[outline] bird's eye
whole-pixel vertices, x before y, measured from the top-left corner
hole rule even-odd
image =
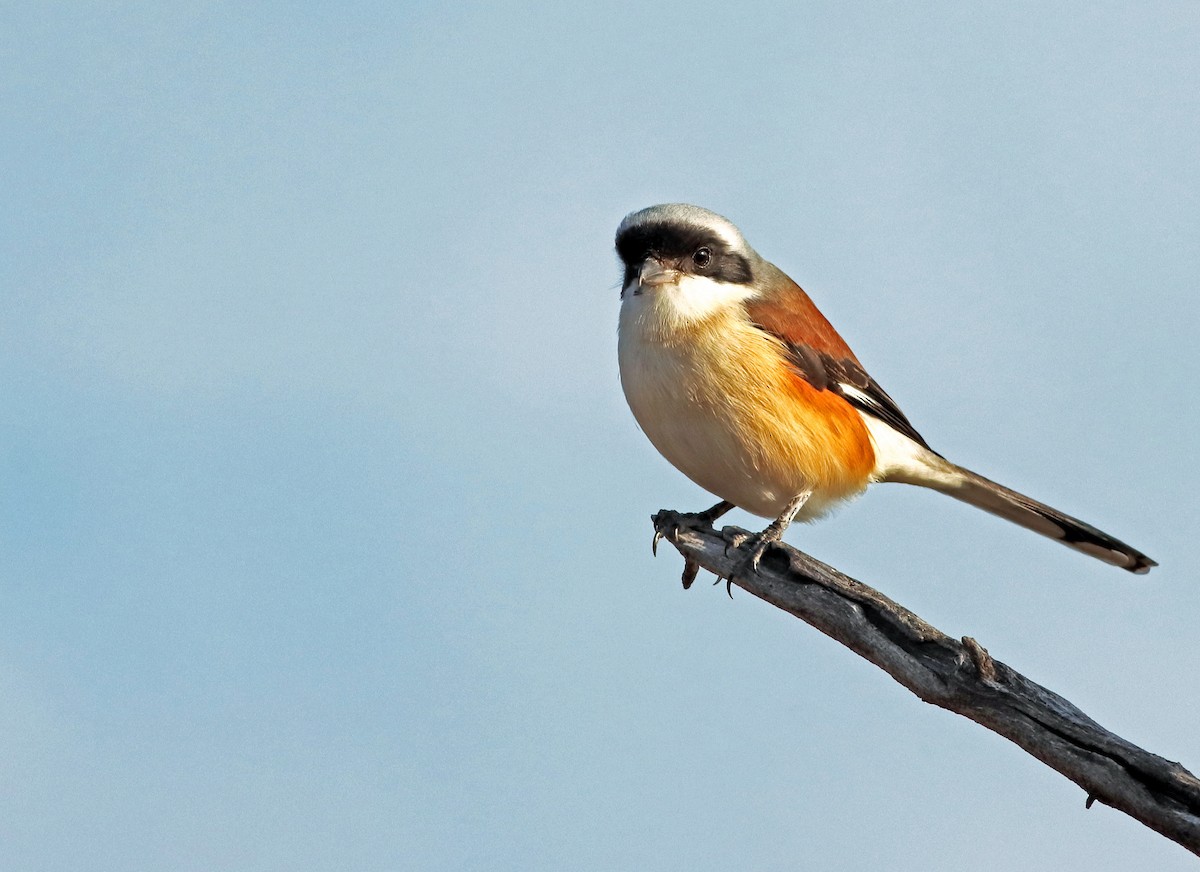
[[[712,257],[711,249],[707,247],[701,247],[694,252],[692,256],[693,263],[699,268],[703,269],[711,263]]]

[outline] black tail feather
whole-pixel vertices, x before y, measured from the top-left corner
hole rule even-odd
[[[1159,564],[1138,550],[1090,525],[1029,497],[1005,487],[961,467],[954,467],[956,475],[935,487],[940,491],[1040,534],[1059,541],[1071,548],[1136,574],[1144,574]]]

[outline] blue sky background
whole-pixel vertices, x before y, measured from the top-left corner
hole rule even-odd
[[[1200,243],[1200,6],[1194,3],[687,3],[655,4],[206,3],[4,4],[0,34],[0,857],[0,868],[29,870],[822,869],[1192,868],[1191,855],[1083,793],[1002,739],[918,700],[837,644],[747,595],[679,585],[677,555],[650,556],[650,512],[713,502],[660,459],[632,422],[616,380],[614,227],[627,211],[661,201],[690,200],[729,215],[761,252],[803,283],[930,442],[947,456],[1110,530],[1162,562],[1148,578],[1134,578],[934,494],[890,485],[788,540],[873,584],[952,635],[966,634],[1134,742],[1200,770],[1196,459]]]

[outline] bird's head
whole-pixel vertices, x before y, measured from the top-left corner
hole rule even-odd
[[[764,263],[731,221],[709,210],[687,204],[663,204],[649,207],[629,214],[621,223],[616,233],[616,248],[624,269],[621,297],[626,301],[646,295],[663,297],[655,306],[670,306],[683,320],[693,320],[755,295],[756,272]]]

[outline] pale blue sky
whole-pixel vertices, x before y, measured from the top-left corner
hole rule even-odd
[[[1161,569],[1137,579],[934,494],[891,485],[787,539],[875,585],[951,634],[966,634],[1134,742],[1200,770],[1196,459],[1200,245],[1200,7],[1195,3],[688,3],[656,4],[204,3],[6,4],[0,21],[0,868],[25,870],[834,869],[1192,868],[1186,852],[1111,810],[983,728],[923,704],[837,644],[744,594],[679,586],[677,555],[650,556],[650,512],[713,502],[657,456],[633,424],[616,382],[614,229],[625,212],[659,201],[690,200],[730,216],[758,249],[806,287],[933,446],[957,461],[1089,520],[1158,558]]]

